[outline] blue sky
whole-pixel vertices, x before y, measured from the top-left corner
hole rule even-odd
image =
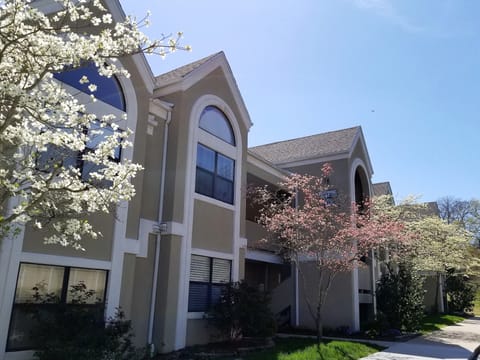
[[[150,9],[152,25],[146,31],[152,38],[181,30],[185,33],[184,43],[192,45],[193,52],[173,54],[164,60],[148,57],[154,73],[159,74],[221,50],[225,52],[254,124],[249,135],[249,147],[262,144],[360,125],[363,129],[374,170],[373,182],[390,181],[397,200],[411,194],[421,195],[422,201],[433,201],[449,194],[463,199],[480,198],[480,158],[479,153],[480,115],[480,2],[467,0],[242,0],[236,1],[214,0],[120,0],[126,13],[141,17]]]

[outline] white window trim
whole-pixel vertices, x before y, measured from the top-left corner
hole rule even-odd
[[[231,270],[230,277],[231,277],[230,281],[233,282],[233,271],[234,255],[230,253],[227,253],[209,250],[196,248],[191,248],[191,255],[195,255],[207,257],[211,259],[216,259],[227,260],[231,261]],[[187,319],[205,319],[206,312],[188,312]],[[187,281],[190,282],[190,277]],[[191,263],[191,256],[190,261]]]
[[[179,287],[177,307],[178,311],[176,326],[175,342],[174,349],[184,348],[186,344],[188,313],[188,305],[190,262],[192,251],[193,214],[195,201],[206,201],[195,193],[196,161],[197,144],[200,142],[199,137],[207,136],[205,131],[199,128],[200,115],[204,108],[210,105],[218,107],[225,115],[231,124],[235,139],[235,156],[230,156],[235,162],[234,191],[234,205],[228,204],[220,205],[221,201],[213,199],[215,205],[224,207],[230,205],[235,214],[232,237],[233,243],[232,265],[231,276],[232,281],[239,281],[239,273],[240,225],[240,213],[242,200],[241,196],[243,141],[236,116],[226,102],[215,95],[207,94],[200,97],[194,104],[190,113],[188,137],[187,141],[188,147],[186,167],[184,217],[186,228],[186,236],[182,239],[181,248],[181,261],[179,274],[180,282],[184,285]],[[211,144],[210,140],[202,145],[208,146],[215,145],[219,139],[213,139]],[[202,132],[206,134],[198,135]]]

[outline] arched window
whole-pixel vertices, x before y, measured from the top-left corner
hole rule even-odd
[[[94,63],[88,62],[84,66],[73,69],[67,69],[53,75],[55,79],[69,86],[68,90],[78,101],[82,102],[87,106],[87,110],[96,114],[99,119],[104,115],[113,114],[116,118],[118,123],[126,112],[126,104],[124,94],[118,79],[114,76],[108,77],[100,75]],[[124,131],[119,128],[115,128],[107,124],[101,124],[100,120],[94,120],[89,126],[84,128],[84,133],[88,136],[84,151],[76,152],[64,147],[50,144],[45,151],[39,152],[36,163],[37,168],[41,171],[49,172],[59,165],[68,168],[76,168],[80,170],[82,180],[89,182],[96,181],[89,175],[93,172],[97,172],[104,167],[84,160],[83,155],[93,152],[108,137],[113,136],[115,132]],[[121,162],[121,145],[119,142],[110,161]],[[94,103],[86,95],[93,94],[98,101]],[[107,181],[95,185],[104,186],[111,186]],[[96,89],[88,87],[95,84]],[[76,93],[75,89],[81,91]],[[88,108],[91,104],[92,108]]]
[[[232,128],[230,123],[222,111],[220,111],[217,107],[213,106],[207,106],[202,112],[200,118],[199,127],[202,129],[215,136],[231,145],[235,146],[235,140]]]
[[[89,62],[88,64],[82,67],[63,71],[59,73],[54,73],[54,78],[79,90],[87,94],[93,94],[98,99],[122,111],[126,111],[125,98],[119,82],[115,76],[108,77],[100,75],[97,68],[94,63]],[[96,86],[96,90],[92,92],[89,86],[93,84]],[[88,81],[84,81],[84,75]]]
[[[202,136],[197,145],[196,179],[195,190],[198,194],[204,195],[229,204],[234,204],[235,164],[236,150],[234,133],[231,125],[224,113],[215,106],[209,105],[204,108],[200,115],[199,123],[199,127],[206,136]]]

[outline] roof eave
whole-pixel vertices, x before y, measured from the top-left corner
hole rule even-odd
[[[372,164],[368,151],[362,129],[359,125],[356,135],[355,133],[355,135],[354,139],[348,152],[348,156],[351,157],[356,146],[358,142],[359,141],[360,141],[362,148],[363,151],[365,155],[366,161],[367,170],[370,176],[371,177],[374,173]]]
[[[219,53],[184,76],[166,84],[157,84],[158,87],[154,90],[154,95],[157,97],[168,95],[180,91],[185,91],[197,83],[202,79],[219,67],[223,70],[228,84],[232,91],[235,103],[238,107],[247,130],[249,130],[253,124],[242,96],[234,78],[233,73],[224,53]]]

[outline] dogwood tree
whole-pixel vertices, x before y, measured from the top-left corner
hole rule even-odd
[[[372,214],[368,211],[368,204],[363,204],[359,207],[343,203],[339,200],[332,202],[326,195],[329,188],[327,180],[333,168],[328,164],[322,167],[322,177],[293,174],[287,177],[285,181],[279,184],[283,192],[274,192],[267,187],[257,188],[254,192],[253,200],[260,204],[258,221],[269,232],[269,237],[263,241],[272,244],[285,259],[295,264],[303,280],[305,300],[310,313],[315,322],[319,343],[322,337],[322,312],[328,293],[337,274],[348,272],[363,264],[360,260],[369,255],[371,250],[385,245],[391,241],[400,242],[408,241],[402,222],[392,220],[380,213]],[[308,288],[314,287],[315,291],[305,291],[308,284]],[[315,283],[311,282],[313,272]],[[309,279],[307,284],[307,274]]]
[[[87,220],[90,214],[111,211],[119,202],[131,199],[136,191],[130,181],[142,167],[129,161],[113,161],[120,147],[132,146],[129,141],[132,131],[128,129],[118,130],[118,120],[114,115],[89,112],[87,104],[56,78],[56,74],[89,66],[102,77],[129,77],[128,71],[120,65],[120,58],[140,53],[155,53],[163,56],[179,47],[177,35],[154,41],[149,40],[140,30],[149,19],[138,21],[130,17],[116,23],[100,0],[50,1],[49,15],[36,8],[36,2],[29,0],[0,0],[0,238],[17,231],[19,226],[28,223],[38,228],[50,228],[46,242],[81,248],[80,240],[86,235],[96,238],[99,234]],[[85,75],[78,81],[88,87],[89,102],[94,103],[97,85]],[[79,163],[91,165],[87,176],[77,167]]]
[[[416,270],[424,271],[443,272],[447,269],[452,268],[468,272],[474,270],[478,267],[478,260],[471,243],[472,235],[460,224],[456,222],[449,222],[445,219],[440,218],[436,212],[427,204],[417,202],[416,198],[410,197],[395,205],[389,196],[383,196],[374,200],[374,212],[382,214],[393,221],[403,221],[405,228],[411,235],[411,240],[403,250],[404,256],[409,258],[410,262]]]

